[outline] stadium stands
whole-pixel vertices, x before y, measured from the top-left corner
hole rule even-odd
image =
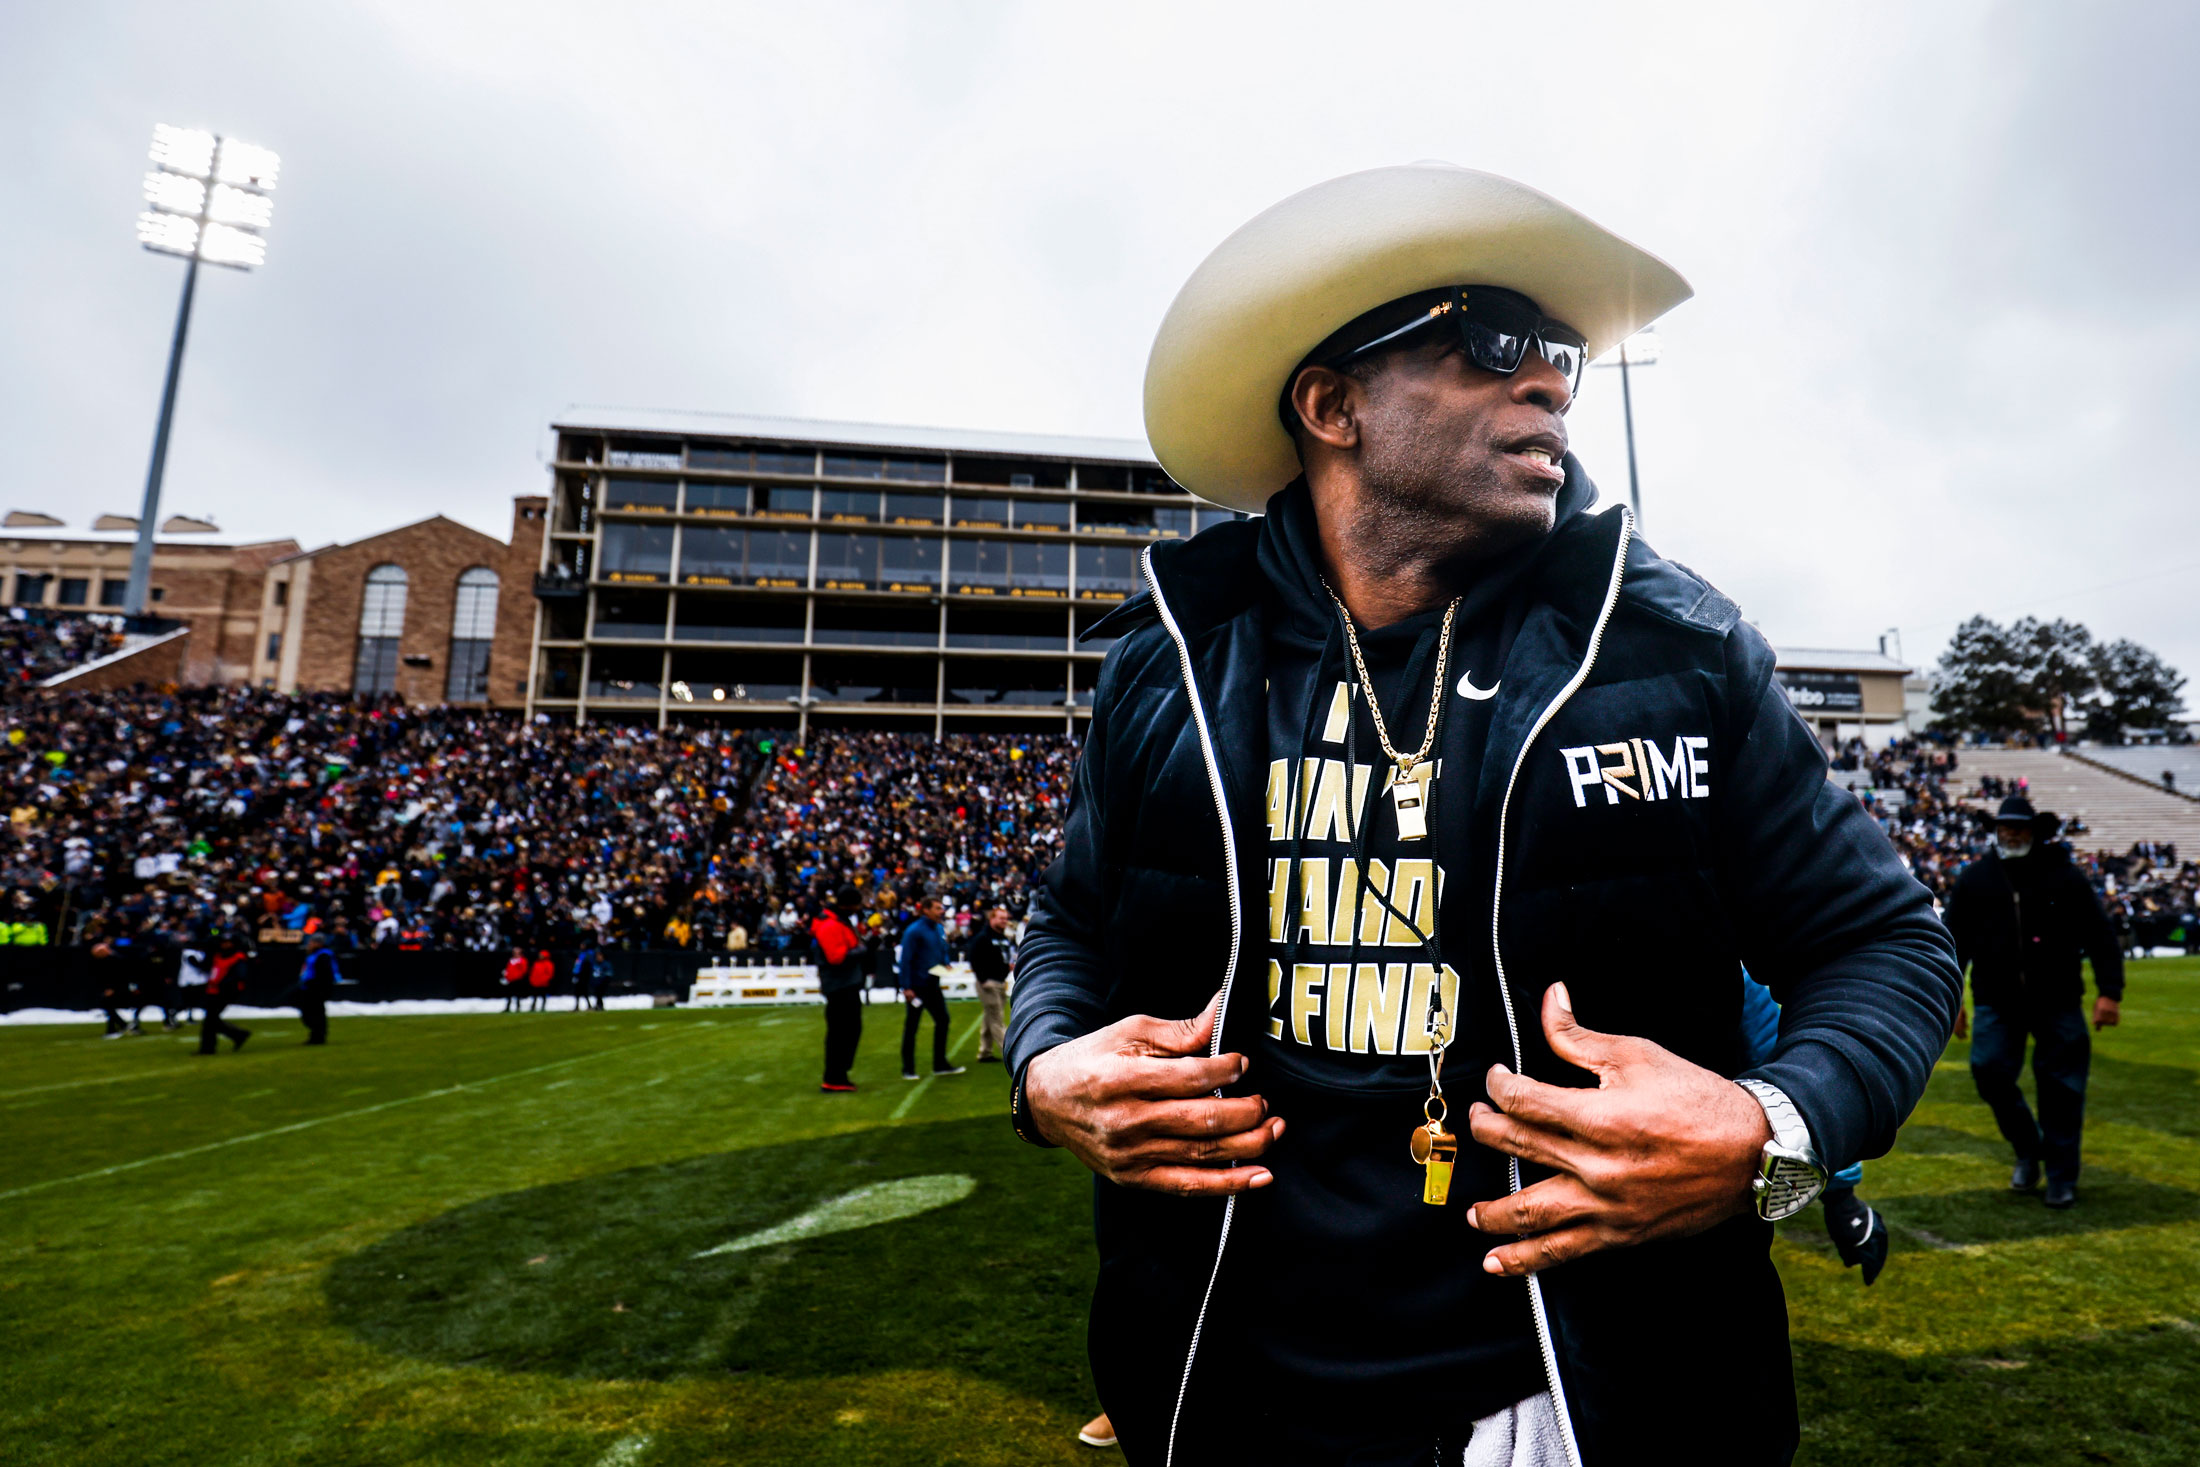
[[[328,931],[343,945],[486,950],[608,941],[624,947],[726,950],[738,927],[761,956],[795,946],[804,907],[845,880],[863,886],[883,928],[900,898],[929,882],[959,905],[1002,898],[1019,906],[1025,881],[1051,858],[1075,749],[1065,737],[816,732],[799,748],[763,735],[524,722],[518,715],[231,688],[171,692],[44,693],[0,709],[0,788],[13,833],[0,879],[12,939],[84,943],[231,934],[253,943]]]

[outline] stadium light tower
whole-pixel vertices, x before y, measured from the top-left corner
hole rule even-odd
[[[1632,412],[1630,368],[1656,365],[1661,355],[1661,344],[1654,327],[1644,329],[1626,340],[1617,348],[1593,364],[1599,367],[1617,367],[1621,375],[1624,417],[1629,473],[1631,507],[1638,527],[1642,519]]]
[[[249,271],[263,262],[279,159],[274,152],[231,138],[162,124],[156,126],[149,155],[156,168],[144,176],[144,193],[150,207],[137,218],[137,235],[144,248],[189,260],[170,352],[151,461],[126,590],[125,612],[138,617],[148,612],[150,574],[165,461],[180,370],[201,262]]]

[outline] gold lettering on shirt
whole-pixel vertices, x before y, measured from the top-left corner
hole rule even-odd
[[[1330,943],[1329,860],[1321,858],[1302,858],[1300,874],[1301,897],[1296,920],[1296,933],[1312,943],[1325,946]]]
[[[1347,1046],[1348,995],[1350,984],[1351,964],[1341,962],[1329,964],[1324,1008],[1326,1044],[1332,1052],[1343,1052]]]
[[[1266,809],[1268,833],[1271,842],[1281,842],[1289,839],[1290,829],[1288,811],[1290,804],[1289,760],[1272,760],[1269,767],[1266,792]]]
[[[1350,689],[1346,683],[1339,681],[1336,685],[1322,736],[1324,742],[1334,744],[1343,742],[1346,735],[1350,713]]]
[[[1363,963],[1358,966],[1351,988],[1351,1012],[1347,1048],[1360,1053],[1397,1054],[1398,1038],[1409,979],[1409,966],[1401,963],[1383,964]]]
[[[1324,988],[1325,965],[1301,963],[1293,965],[1289,1004],[1291,1029],[1294,1040],[1301,1045],[1311,1045],[1310,1023],[1320,1012]]]
[[[1387,946],[1417,947],[1431,934],[1432,914],[1433,861],[1425,858],[1400,860],[1390,884],[1383,943]]]
[[[1281,1039],[1283,1026],[1275,1011],[1281,988],[1281,966],[1279,960],[1269,959],[1267,988],[1268,994],[1268,1036],[1273,1039]]]
[[[1410,996],[1400,1049],[1402,1053],[1426,1053],[1432,1048],[1430,1025],[1433,999],[1447,1017],[1453,1035],[1459,1031],[1459,1017],[1457,1013],[1458,975],[1449,964],[1443,965],[1440,975],[1429,963],[1413,964]]]
[[[1269,861],[1271,876],[1269,895],[1269,913],[1268,934],[1271,944],[1284,941],[1288,886],[1289,859],[1275,858]]]

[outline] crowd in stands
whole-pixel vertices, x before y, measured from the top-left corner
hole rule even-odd
[[[34,687],[41,680],[119,649],[124,639],[111,618],[72,616],[50,617],[11,607],[8,616],[0,619],[0,689],[9,694]]]
[[[1993,811],[2004,797],[2030,794],[2023,781],[1988,775],[1965,781],[1957,749],[1912,739],[1870,749],[1859,739],[1835,751],[1834,781],[1854,791],[1885,829],[1915,876],[1944,902],[1961,868],[1994,846]],[[2123,854],[2085,850],[2086,825],[2073,817],[2062,822],[2059,835],[2102,896],[2128,947],[2180,946],[2200,951],[2200,862],[2180,861],[2174,844],[2144,841]]]
[[[800,959],[814,905],[845,883],[864,892],[866,925],[883,936],[917,895],[935,890],[957,909],[1002,901],[1020,910],[1025,883],[1053,857],[1075,746],[1063,735],[921,736],[882,732],[747,733],[530,722],[515,714],[227,687],[165,692],[50,693],[0,708],[0,789],[13,833],[0,864],[1,917],[13,942],[288,941],[319,931],[340,948],[681,948]]]
[[[581,726],[473,709],[224,687],[161,692],[45,692],[0,706],[0,792],[12,834],[0,856],[0,938],[15,943],[294,941],[322,932],[339,948],[683,949],[735,960],[802,960],[811,916],[844,884],[863,893],[859,924],[875,953],[888,949],[915,897],[937,892],[955,917],[999,902],[1020,913],[1027,884],[1055,857],[1076,751],[1066,736],[814,731],[801,742],[784,732]],[[1868,805],[1920,881],[1944,900],[1962,866],[1992,846],[1992,802],[2015,789],[1993,780],[1963,782],[1957,749],[1913,741],[1867,749],[1860,741],[1835,752],[1835,777]],[[2200,944],[2194,915],[2200,868],[2168,847],[2144,843],[2130,852],[2078,855],[2134,945]],[[2082,825],[2062,833],[2082,847]]]

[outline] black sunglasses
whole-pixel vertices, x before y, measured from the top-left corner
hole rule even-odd
[[[1566,378],[1570,395],[1577,391],[1586,361],[1586,340],[1575,330],[1547,317],[1525,296],[1496,287],[1454,287],[1423,315],[1321,364],[1335,368],[1428,327],[1449,321],[1456,324],[1466,357],[1478,368],[1505,376],[1517,371],[1533,345],[1544,361]]]

